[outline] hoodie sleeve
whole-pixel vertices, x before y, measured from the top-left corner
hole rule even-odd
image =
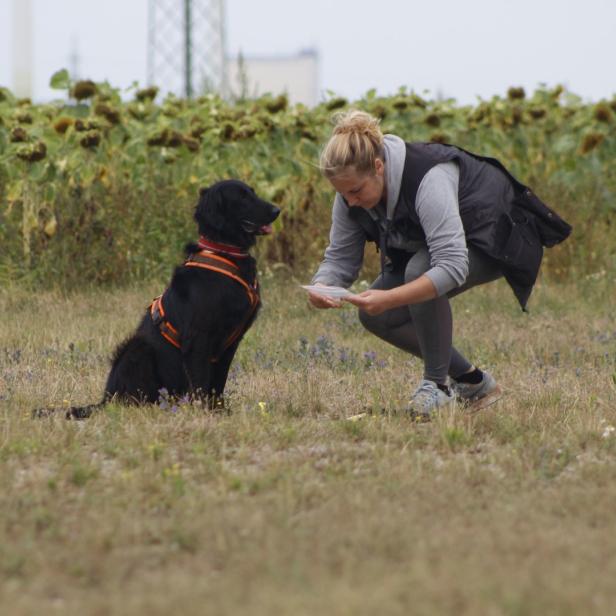
[[[431,268],[425,273],[433,282],[439,297],[464,283],[468,274],[468,253],[465,234],[459,211],[458,191],[459,169],[455,162],[437,164],[424,177],[419,187],[416,199],[416,210],[425,235],[430,258]]]
[[[348,216],[347,208],[340,195],[337,193],[332,210],[332,222],[330,233],[329,245],[325,251],[324,258],[312,280],[313,284],[317,282],[328,285],[348,287],[356,280],[363,262],[364,247],[366,240],[365,232],[359,224]]]

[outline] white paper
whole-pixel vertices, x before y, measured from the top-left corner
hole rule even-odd
[[[344,297],[348,297],[354,295],[345,288],[334,286],[301,285],[303,289],[316,294],[334,299],[339,299]]]

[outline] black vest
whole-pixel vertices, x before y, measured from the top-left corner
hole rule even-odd
[[[524,310],[536,280],[543,254],[543,246],[550,247],[566,239],[571,231],[571,227],[532,193],[527,187],[516,180],[498,160],[473,154],[455,146],[433,143],[407,143],[400,193],[389,228],[395,230],[408,240],[421,240],[425,238],[415,207],[417,192],[425,174],[437,164],[456,160],[460,170],[458,196],[461,217],[467,242],[498,262],[508,283]],[[358,222],[364,230],[368,241],[374,241],[383,248],[394,267],[404,265],[411,255],[389,247],[377,224],[363,208],[349,207],[349,216]],[[502,189],[505,182],[509,182],[514,191]]]

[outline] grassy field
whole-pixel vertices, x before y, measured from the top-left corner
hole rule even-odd
[[[421,376],[421,364],[364,333],[352,309],[323,312],[309,309],[294,279],[263,276],[264,309],[237,356],[229,383],[231,415],[210,415],[197,408],[166,404],[138,409],[111,406],[87,422],[30,419],[30,409],[45,404],[82,404],[100,398],[111,349],[133,328],[149,300],[163,288],[159,282],[128,290],[86,291],[67,297],[55,292],[32,293],[16,288],[1,291],[0,303],[0,613],[19,614],[429,614],[546,615],[613,614],[616,597],[616,324],[613,276],[601,275],[562,285],[539,284],[530,303],[531,314],[522,314],[505,284],[497,283],[453,300],[457,345],[481,366],[491,368],[507,392],[498,404],[471,417],[454,408],[427,425],[416,425],[397,413]],[[374,414],[354,423],[344,418],[367,409]]]

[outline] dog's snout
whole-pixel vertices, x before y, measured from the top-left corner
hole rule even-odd
[[[272,221],[277,219],[281,211],[280,208],[276,207],[277,206],[272,206]]]

